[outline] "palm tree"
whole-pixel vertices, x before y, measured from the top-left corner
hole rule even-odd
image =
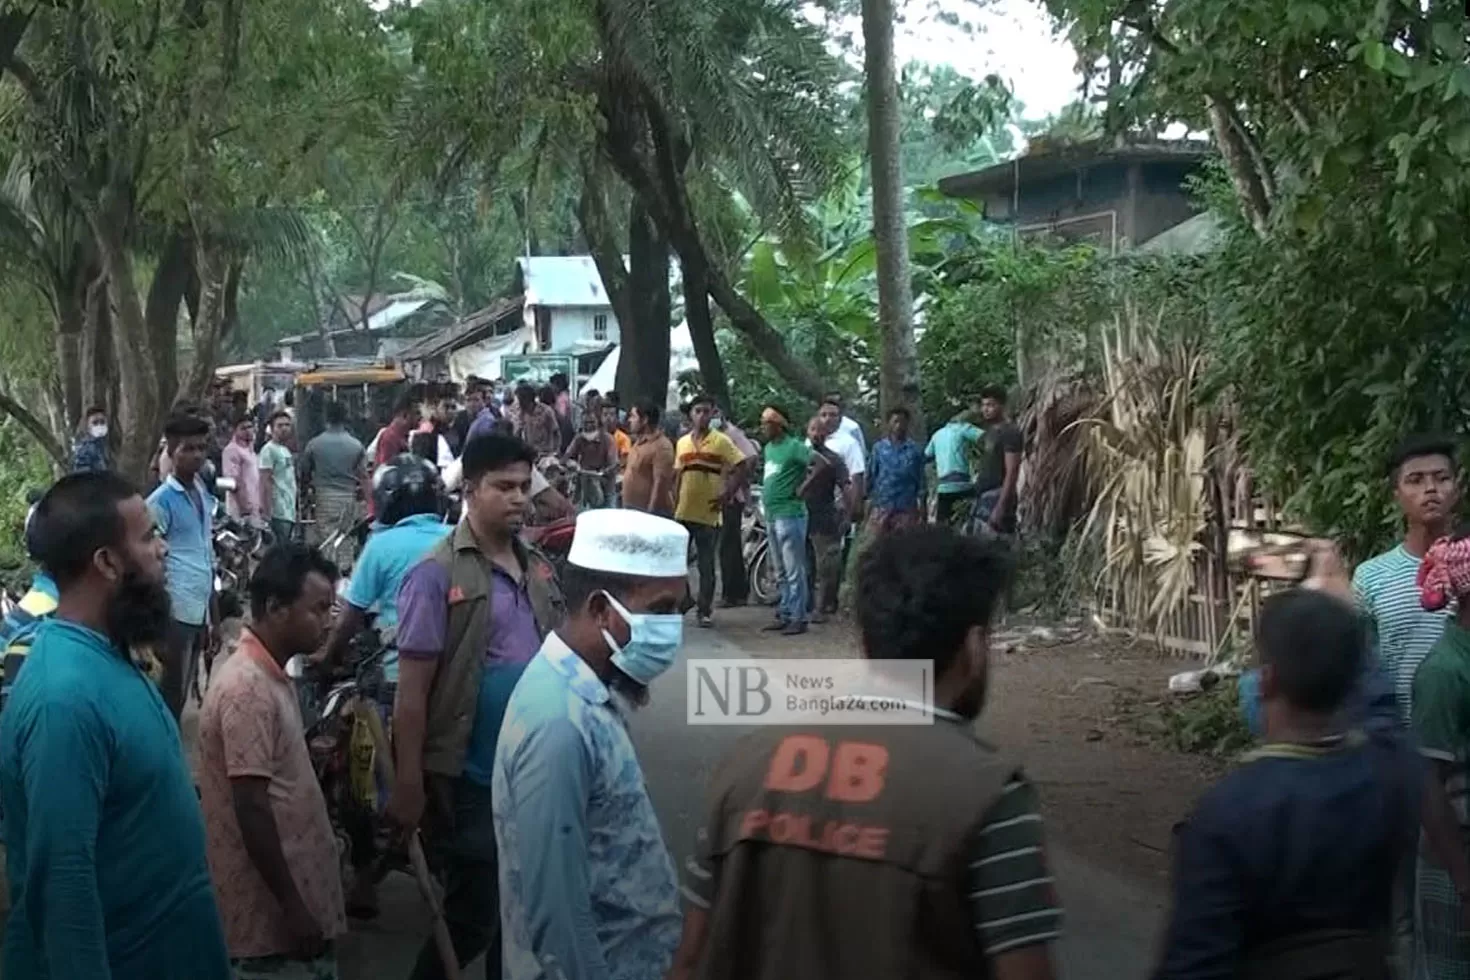
[[[872,177],[872,204],[878,271],[879,319],[882,353],[880,364],[880,400],[883,413],[902,406],[912,413],[918,434],[924,432],[913,321],[904,186],[900,163],[901,107],[894,58],[893,24],[895,15],[893,0],[862,0],[862,18],[865,46],[869,154]]]

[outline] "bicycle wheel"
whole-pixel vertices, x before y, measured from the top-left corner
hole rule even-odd
[[[780,597],[780,585],[775,563],[770,554],[769,541],[760,545],[750,560],[747,569],[752,598],[759,604],[769,606],[776,604]]]

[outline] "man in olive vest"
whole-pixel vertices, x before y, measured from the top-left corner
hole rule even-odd
[[[508,699],[526,665],[565,613],[552,565],[518,539],[530,489],[535,452],[518,438],[492,433],[469,440],[462,457],[466,518],[405,577],[398,595],[399,680],[394,717],[396,780],[388,806],[388,816],[405,829],[421,826],[446,885],[445,914],[461,967],[485,952],[487,979],[501,976],[497,865],[491,801],[491,778],[497,737]],[[432,940],[422,949],[412,980],[437,980],[445,974]]]
[[[843,980],[854,977],[992,977],[1001,980],[1051,980],[1050,944],[1060,936],[1060,912],[1045,854],[1037,793],[1018,768],[979,742],[972,729],[986,694],[989,619],[1007,582],[1008,566],[994,546],[939,525],[902,530],[875,540],[860,558],[855,605],[866,658],[933,661],[934,704],[909,706],[913,712],[934,715],[918,725],[868,724],[761,729],[742,741],[714,774],[708,814],[685,870],[686,919],[670,980]]]

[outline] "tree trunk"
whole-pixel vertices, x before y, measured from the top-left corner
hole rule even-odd
[[[221,343],[228,324],[229,293],[232,277],[238,278],[236,273],[238,258],[215,244],[200,244],[195,251],[195,267],[199,285],[198,298],[193,310],[194,355],[189,372],[180,392],[180,397],[197,403],[203,401],[218,363]]]
[[[154,358],[159,412],[165,412],[174,405],[178,390],[178,322],[181,305],[189,291],[190,280],[194,275],[194,239],[186,228],[179,228],[172,233],[149,288],[144,316],[146,324],[145,339]],[[114,292],[114,306],[120,316],[114,324],[119,347],[130,342],[131,330],[121,315],[122,307],[117,301]],[[121,379],[125,388],[128,383],[124,374]]]
[[[605,194],[596,162],[584,165],[582,191],[578,201],[577,214],[584,238],[619,324],[620,333],[626,332],[633,321],[629,279],[617,233],[608,214]]]
[[[1244,134],[1237,128],[1234,110],[1219,97],[1211,97],[1208,101],[1208,113],[1216,143],[1220,150],[1243,213],[1258,236],[1264,238],[1267,234],[1269,225],[1270,203],[1265,182],[1256,169],[1257,161],[1253,157]]]
[[[636,195],[644,201],[650,214],[682,261],[700,266],[706,270],[709,296],[724,310],[733,327],[744,335],[754,351],[771,365],[788,384],[814,402],[819,400],[827,387],[816,369],[790,353],[783,338],[733,286],[726,275],[712,262],[699,234],[687,197],[676,173],[670,188],[666,167],[661,177],[659,167],[647,160],[630,135],[619,130],[609,108],[603,106],[604,117],[609,124],[603,135],[603,144],[615,169]]]
[[[77,427],[89,405],[84,403],[83,381],[83,339],[85,318],[84,299],[70,292],[59,296],[58,323],[55,345],[61,401],[62,431],[72,431]]]
[[[67,450],[57,439],[49,427],[16,399],[7,393],[0,391],[0,415],[8,415],[32,435],[58,468],[63,471],[70,465]]]
[[[862,0],[870,159],[879,300],[879,326],[881,342],[880,400],[883,417],[893,408],[904,407],[912,413],[914,433],[921,439],[924,432],[912,314],[913,307],[900,154],[900,106],[893,47],[893,25],[895,14],[893,0]]]
[[[80,368],[82,399],[90,406],[100,406],[107,409],[110,417],[117,411],[116,386],[116,363],[111,334],[111,313],[106,276],[98,274],[88,286],[80,354]],[[110,427],[115,434],[120,434],[120,426]]]
[[[635,196],[630,209],[630,249],[629,299],[631,321],[620,325],[621,350],[616,383],[624,405],[648,397],[662,407],[668,401],[671,300],[669,288],[670,251],[668,243],[640,199]]]
[[[105,202],[92,225],[106,273],[114,318],[114,350],[117,362],[120,397],[117,408],[117,427],[124,435],[116,460],[119,473],[144,487],[159,437],[162,419],[177,379],[163,376],[174,361],[174,343],[168,343],[168,367],[161,369],[162,351],[155,350],[151,342],[159,324],[146,315],[139,296],[131,252],[123,238],[125,223],[119,220],[122,207]],[[161,264],[148,299],[149,310],[155,310],[154,298],[166,270]],[[183,286],[174,295],[172,311],[176,313]]]
[[[704,392],[714,399],[727,418],[734,418],[734,411],[727,378],[716,341],[708,290],[706,270],[690,263],[681,261],[685,302],[685,313],[702,380]]]

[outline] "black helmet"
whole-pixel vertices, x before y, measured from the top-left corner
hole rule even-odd
[[[382,524],[391,525],[410,516],[439,513],[440,499],[440,479],[435,467],[421,458],[409,453],[402,453],[392,458],[375,472],[373,478],[373,498],[377,520]]]

